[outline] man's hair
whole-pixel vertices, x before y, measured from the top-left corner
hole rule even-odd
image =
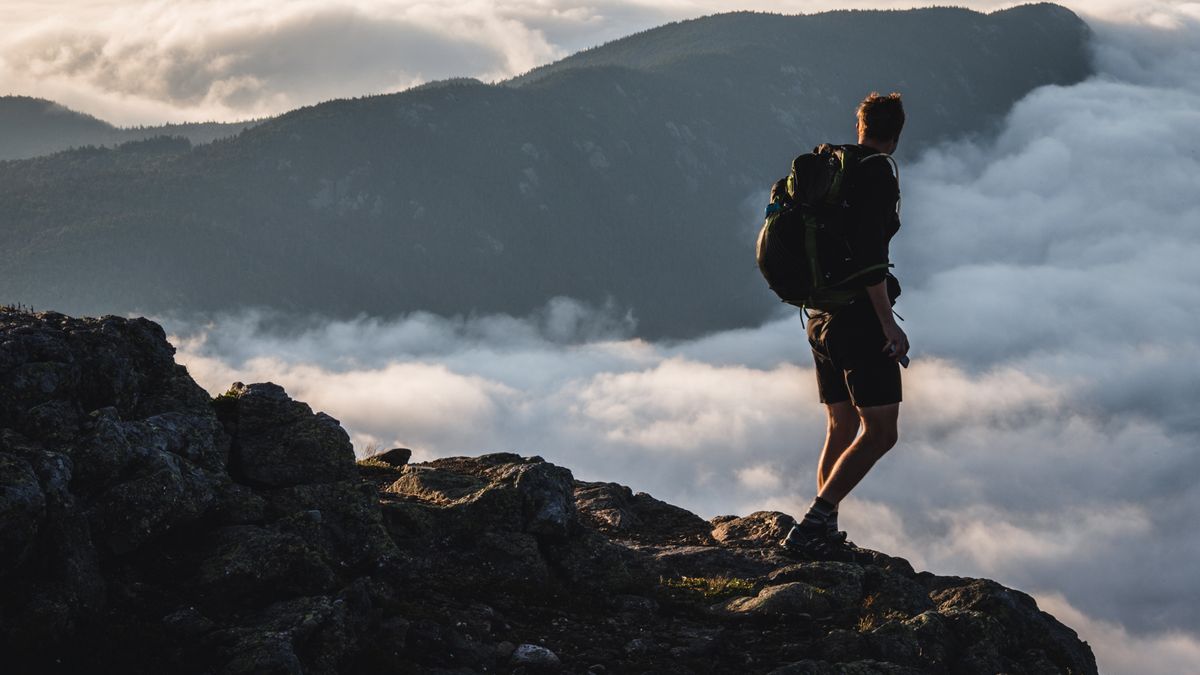
[[[877,92],[872,92],[860,103],[857,109],[857,118],[865,136],[876,140],[887,141],[898,139],[905,122],[905,114],[900,93],[894,92],[886,96],[881,95]]]

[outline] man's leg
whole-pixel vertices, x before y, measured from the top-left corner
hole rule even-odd
[[[817,488],[819,493],[832,473],[834,466],[845,451],[854,442],[860,427],[860,415],[850,400],[826,405],[828,417],[825,443],[820,456],[817,474]]]
[[[899,403],[859,408],[858,413],[862,421],[863,431],[836,460],[830,474],[820,487],[818,496],[835,507],[863,478],[880,458],[896,444],[898,437],[898,419]]]

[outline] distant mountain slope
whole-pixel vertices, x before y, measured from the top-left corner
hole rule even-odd
[[[198,147],[163,139],[106,150],[84,150],[0,165],[0,299],[74,312],[212,310],[253,304],[343,316],[364,312],[384,315],[419,309],[448,314],[474,311],[525,314],[556,294],[632,308],[643,336],[680,336],[760,322],[777,304],[757,274],[750,249],[766,186],[785,171],[793,154],[824,140],[852,141],[854,105],[869,90],[903,90],[910,119],[900,157],[955,134],[985,131],[1028,91],[1043,84],[1076,82],[1088,74],[1087,25],[1062,7],[1037,5],[986,15],[962,9],[835,13],[789,17],[738,12],[673,24],[603,46],[497,86],[464,80],[429,85],[398,94],[330,102],[290,112],[225,140]]]
[[[206,143],[216,139],[235,135],[244,128],[257,122],[231,123],[202,123],[172,124],[150,127],[119,128],[92,116],[77,112],[51,101],[23,96],[0,96],[0,160],[24,159],[89,145],[111,145],[163,135],[184,136],[194,143]]]

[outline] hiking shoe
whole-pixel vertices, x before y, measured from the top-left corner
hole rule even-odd
[[[778,543],[785,551],[814,560],[831,560],[847,562],[854,562],[856,557],[854,551],[847,545],[844,533],[832,534],[827,530],[811,530],[794,526],[787,536]]]
[[[856,546],[852,542],[848,540],[848,533],[843,530],[829,530],[827,535],[830,540],[842,545],[849,547],[852,547]]]

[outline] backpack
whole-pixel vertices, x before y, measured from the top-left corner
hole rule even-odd
[[[829,311],[845,306],[866,295],[864,289],[849,282],[866,273],[892,265],[886,263],[862,268],[856,266],[847,231],[849,210],[844,194],[848,176],[860,162],[882,156],[894,164],[890,156],[882,153],[863,156],[857,146],[836,146],[825,144],[795,158],[789,175],[774,184],[756,247],[758,267],[772,290],[785,302],[802,308]]]

